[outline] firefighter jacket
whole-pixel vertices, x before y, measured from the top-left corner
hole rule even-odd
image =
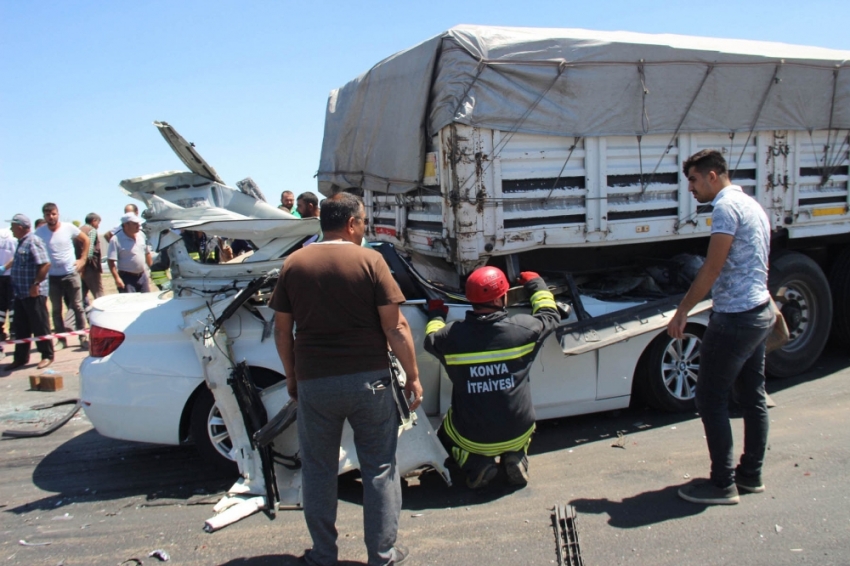
[[[561,320],[553,295],[539,276],[525,284],[532,307],[532,313],[509,316],[505,310],[480,316],[468,310],[465,320],[446,324],[442,316],[433,316],[426,327],[425,349],[440,360],[453,384],[451,407],[443,423],[444,430],[451,440],[465,451],[486,456],[497,456],[506,452],[526,449],[534,429],[535,417],[528,375],[532,364],[544,340]]]

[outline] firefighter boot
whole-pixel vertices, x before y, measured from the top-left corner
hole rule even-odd
[[[476,454],[470,454],[461,469],[466,473],[466,483],[469,488],[474,489],[479,489],[488,485],[498,475],[498,468],[494,458],[481,456]]]
[[[505,470],[509,484],[516,486],[523,486],[527,485],[529,477],[528,472],[528,461],[527,456],[524,451],[519,451],[515,452],[509,452],[502,455],[500,461]]]

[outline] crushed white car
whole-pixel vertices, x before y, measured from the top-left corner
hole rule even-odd
[[[212,531],[255,511],[301,506],[297,439],[282,366],[272,339],[273,312],[267,302],[284,259],[320,230],[317,219],[297,219],[257,198],[257,190],[243,192],[225,185],[214,170],[166,123],[155,124],[191,171],[171,171],[122,181],[125,192],[144,203],[145,232],[159,255],[171,266],[170,290],[155,293],[110,295],[95,301],[91,313],[91,352],[80,368],[82,405],[98,432],[112,438],[163,444],[179,444],[193,440],[200,452],[213,463],[234,470],[240,476],[206,527]],[[692,313],[684,341],[667,338],[665,326],[679,299],[669,272],[678,268],[671,266],[637,275],[625,288],[614,289],[564,273],[543,274],[570,314],[543,347],[531,371],[532,394],[538,418],[547,419],[627,407],[636,391],[656,407],[669,410],[691,409],[699,362],[699,340],[706,325],[710,301],[703,301]],[[450,481],[443,464],[447,456],[432,428],[449,408],[452,386],[437,360],[422,349],[428,298],[442,298],[449,306],[449,320],[462,318],[469,306],[460,291],[423,278],[391,244],[373,245],[384,256],[407,299],[402,308],[414,335],[425,402],[400,428],[399,467],[402,475],[434,468]],[[254,250],[225,263],[205,264],[192,259],[184,240],[186,230],[226,240],[246,240]],[[349,430],[340,449],[340,473],[358,468]],[[529,309],[518,296],[511,309]]]

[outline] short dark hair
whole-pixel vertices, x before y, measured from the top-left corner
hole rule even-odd
[[[86,215],[85,219],[85,223],[90,225],[93,222],[101,220],[101,217],[96,213],[93,212]]]
[[[356,216],[359,211],[364,207],[363,201],[357,196],[346,193],[337,193],[324,201],[320,211],[320,225],[323,232],[331,232],[339,230],[345,227],[349,218]]]
[[[38,218],[35,220],[34,227],[37,228],[46,223],[46,221],[42,218]]]
[[[50,212],[54,210],[58,210],[58,206],[54,203],[50,202],[48,202],[43,205],[42,209],[42,213],[46,213]]]
[[[710,149],[704,149],[690,156],[683,164],[683,173],[687,176],[691,168],[693,168],[702,175],[708,174],[708,172],[713,171],[719,176],[728,174],[728,168],[726,160],[718,150]]]
[[[300,194],[297,198],[297,201],[302,201],[306,204],[310,204],[314,206],[314,207],[318,207],[318,202],[319,204],[318,197],[313,193],[308,191]]]
[[[127,207],[131,207],[132,209],[135,214],[138,214],[138,207],[136,204],[132,203],[129,203],[124,207],[125,211]]]

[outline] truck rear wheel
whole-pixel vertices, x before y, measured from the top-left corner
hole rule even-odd
[[[831,270],[829,280],[833,301],[832,336],[839,344],[850,347],[850,249],[846,249],[840,253]]]
[[[806,371],[814,365],[823,350],[829,335],[832,318],[832,297],[828,280],[816,262],[801,253],[789,252],[774,257],[771,261],[768,283],[771,293],[775,297],[780,289],[785,288],[783,297],[777,297],[777,303],[788,325],[791,340],[783,347],[769,354],[766,358],[766,373],[773,377],[782,378],[797,375]]]
[[[689,324],[685,327],[684,338],[680,340],[671,338],[665,331],[652,341],[639,362],[637,381],[641,398],[654,408],[670,412],[683,412],[695,410],[695,394],[700,362],[700,346],[705,327],[695,324]]]

